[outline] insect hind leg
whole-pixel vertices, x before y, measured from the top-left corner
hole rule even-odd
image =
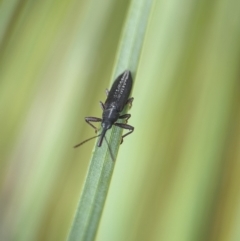
[[[108,96],[109,92],[109,90],[107,88],[105,91],[106,96]]]
[[[128,104],[130,109],[132,107],[132,103],[134,99],[133,97],[132,97],[128,99],[126,103],[127,106]]]

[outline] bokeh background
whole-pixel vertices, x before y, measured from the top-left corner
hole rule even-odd
[[[153,4],[132,94],[134,98],[129,124],[135,126],[135,132],[127,137],[120,149],[110,188],[96,240],[101,241],[143,241],[147,240],[182,241],[234,241],[240,240],[240,123],[239,101],[240,97],[240,13],[240,2],[236,0],[181,0],[156,0]],[[79,199],[94,143],[88,143],[77,150],[71,147],[95,133],[84,121],[84,116],[102,116],[98,101],[105,99],[105,88],[109,87],[122,31],[131,1],[93,0],[1,0],[0,5],[0,212],[0,241],[66,240]]]

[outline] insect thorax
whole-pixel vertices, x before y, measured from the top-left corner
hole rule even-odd
[[[116,120],[117,122],[117,120],[119,116],[119,111],[118,113],[117,108],[116,106],[112,106],[109,108],[104,110],[103,115],[102,113],[103,122],[106,121],[108,121],[112,123],[113,124]]]

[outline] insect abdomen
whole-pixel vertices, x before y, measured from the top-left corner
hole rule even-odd
[[[105,108],[107,109],[112,107],[112,105],[115,105],[118,111],[121,112],[125,105],[127,101],[131,91],[132,85],[132,78],[131,73],[129,70],[125,70],[121,75],[119,75],[113,84],[111,88],[105,103]]]

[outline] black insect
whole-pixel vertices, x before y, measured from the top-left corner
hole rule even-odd
[[[95,134],[99,130],[90,122],[101,122],[102,132],[98,135],[90,138],[74,146],[74,148],[78,147],[88,141],[92,139],[100,136],[98,143],[98,147],[101,147],[103,139],[107,131],[114,125],[119,127],[125,129],[129,130],[129,132],[123,135],[122,138],[121,143],[123,142],[123,138],[130,134],[134,131],[134,127],[130,126],[131,125],[126,124],[128,120],[131,116],[130,114],[125,114],[121,115],[121,113],[127,104],[131,105],[133,101],[133,97],[129,98],[132,86],[132,80],[131,73],[128,69],[119,75],[111,87],[110,91],[106,90],[107,99],[104,104],[100,101],[100,105],[103,111],[102,118],[94,117],[85,117],[85,121],[92,127],[95,129]],[[115,122],[119,119],[125,119],[126,123],[119,123]]]

